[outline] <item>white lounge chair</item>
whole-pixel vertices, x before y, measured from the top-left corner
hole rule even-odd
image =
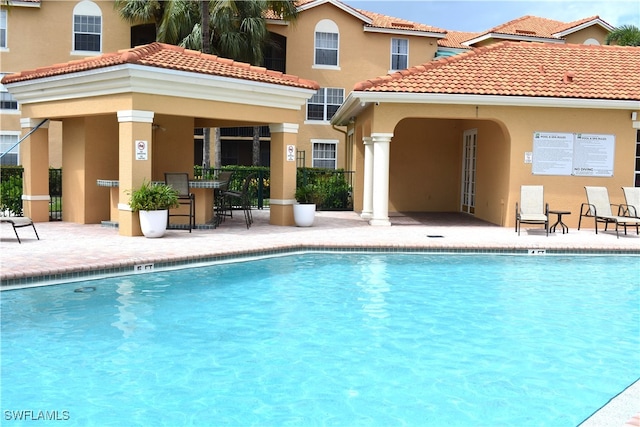
[[[532,224],[543,224],[547,235],[549,234],[549,207],[548,203],[544,203],[544,190],[543,186],[537,185],[522,185],[521,190],[520,205],[516,201],[516,232],[520,235],[521,223]]]
[[[14,232],[19,243],[21,243],[20,239],[17,232],[17,228],[27,227],[30,226],[32,227],[37,238],[39,241],[39,237],[37,231],[33,222],[30,217],[22,217],[14,216],[4,217],[0,216],[0,223],[8,223],[12,225]]]
[[[611,208],[613,206],[610,202],[607,187],[601,187],[585,186],[587,199],[587,203],[582,203],[578,227],[579,231],[581,224],[582,217],[593,217],[595,222],[595,232],[598,233],[598,223],[605,223],[605,232],[609,224],[614,223],[616,227],[616,234],[619,239],[619,225],[623,225],[625,234],[627,234],[626,225],[636,226],[638,235],[638,226],[640,223],[640,219],[627,216],[614,215]]]
[[[640,218],[640,187],[622,187],[623,192],[625,197],[625,204],[621,204],[618,211],[618,216],[626,216],[636,218]],[[636,224],[637,234],[638,230],[639,224]]]

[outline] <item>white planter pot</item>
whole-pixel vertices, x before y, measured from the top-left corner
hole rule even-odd
[[[293,204],[294,221],[296,226],[303,227],[308,227],[312,225],[314,221],[316,208],[316,204]]]
[[[158,238],[163,236],[166,232],[168,215],[168,210],[160,210],[148,211],[140,210],[139,214],[141,230],[145,237],[152,238]]]

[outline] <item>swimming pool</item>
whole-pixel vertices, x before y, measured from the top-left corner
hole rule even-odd
[[[258,425],[262,426],[307,425],[355,426],[528,425],[575,426],[638,378],[638,353],[640,349],[640,257],[627,256],[544,256],[319,253],[303,254],[211,266],[1,292],[2,324],[2,418],[9,425],[16,417],[68,418],[62,425]]]

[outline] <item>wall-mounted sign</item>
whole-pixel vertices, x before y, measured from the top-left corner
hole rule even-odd
[[[135,149],[136,155],[135,153],[136,160],[148,160],[148,141],[142,140],[136,140],[135,143]]]
[[[562,175],[585,176],[613,176],[615,135],[565,133],[543,132],[535,132],[533,139],[533,150],[532,173],[536,175]]]
[[[286,161],[291,162],[295,161],[296,153],[295,145],[287,145],[286,150]]]

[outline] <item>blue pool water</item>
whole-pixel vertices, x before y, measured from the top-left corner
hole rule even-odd
[[[54,425],[145,426],[151,425],[276,426],[575,426],[638,378],[640,346],[640,257],[383,254],[323,254],[300,255],[1,292],[1,404],[3,425],[21,425],[15,417],[60,419]]]

